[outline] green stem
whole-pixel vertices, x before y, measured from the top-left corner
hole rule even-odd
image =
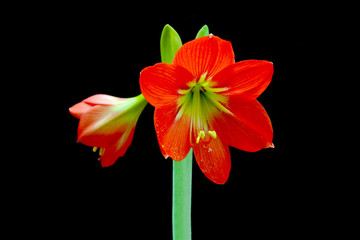
[[[193,150],[191,149],[187,157],[183,160],[179,162],[174,161],[173,164],[173,227],[173,240],[191,240],[191,200],[192,178],[192,166]]]

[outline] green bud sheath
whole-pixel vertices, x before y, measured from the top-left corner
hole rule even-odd
[[[207,25],[204,25],[199,31],[196,36],[196,38],[199,38],[204,36],[208,36],[209,34],[209,29]]]
[[[162,62],[165,63],[172,63],[175,55],[176,53],[182,45],[182,42],[180,37],[176,31],[169,25],[165,25],[164,29],[163,29],[160,42],[161,58]]]

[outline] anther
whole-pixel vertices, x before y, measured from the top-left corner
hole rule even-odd
[[[101,157],[104,153],[105,152],[105,148],[100,148],[99,154]]]
[[[204,139],[205,137],[206,136],[204,131],[200,131],[200,132],[197,138],[196,143],[199,144],[200,143],[200,139]]]
[[[93,152],[95,152],[99,149],[96,147],[95,147],[93,148]]]
[[[216,131],[208,131],[209,135],[214,139],[218,138],[217,137],[217,135]]]

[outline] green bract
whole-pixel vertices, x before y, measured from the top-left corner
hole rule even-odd
[[[196,38],[199,38],[204,36],[208,36],[209,34],[209,29],[207,25],[204,25],[199,31],[197,35],[196,34]]]
[[[176,31],[169,25],[167,23],[164,28],[162,32],[160,43],[161,57],[162,62],[165,63],[172,63],[174,57],[179,48],[182,46],[182,42],[180,37]]]
[[[176,53],[182,45],[182,42],[180,37],[178,33],[168,24],[166,24],[162,32],[160,43],[161,57],[162,62],[165,63],[172,63],[175,55]],[[209,34],[209,29],[207,25],[204,25],[199,31],[196,36],[196,38],[197,38],[210,35]]]

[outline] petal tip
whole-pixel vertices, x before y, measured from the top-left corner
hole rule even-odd
[[[80,119],[83,114],[88,111],[91,107],[91,106],[83,102],[80,102],[76,104],[69,108],[69,110],[70,114],[76,118]]]
[[[81,143],[81,142],[83,138],[84,137],[79,135],[79,133],[77,139],[76,143]]]
[[[81,114],[77,113],[78,112],[74,110],[74,105],[72,108],[71,106],[68,110],[70,114],[76,118],[80,118]]]
[[[219,185],[225,185],[227,182],[229,178],[229,176],[226,178],[218,179],[214,180],[210,179],[212,181],[216,184]]]
[[[274,63],[270,61],[265,61],[268,63],[269,69],[270,67],[272,72],[274,68]]]
[[[99,158],[98,161],[100,161],[102,169],[103,168],[107,168],[111,167],[114,163],[110,164],[111,163],[106,163],[106,162],[101,160],[101,158]]]

